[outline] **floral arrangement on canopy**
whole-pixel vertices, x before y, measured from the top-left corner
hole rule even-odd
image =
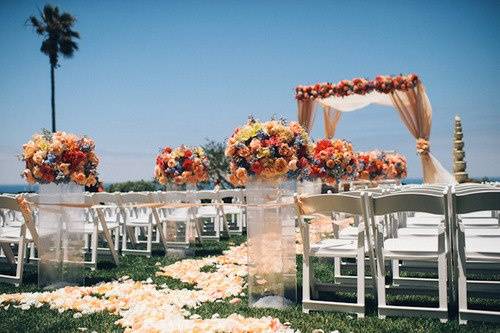
[[[369,80],[362,78],[357,78],[350,80],[343,80],[337,83],[320,83],[313,85],[305,86],[301,85],[296,87],[296,92],[295,96],[297,100],[303,100],[321,98],[327,98],[332,96],[337,97],[344,97],[355,94],[364,95],[369,93],[375,91],[387,94],[395,90],[405,91],[411,89],[417,85],[419,81],[417,74],[407,74],[409,75],[387,76],[378,75],[374,80]]]
[[[93,140],[87,137],[79,137],[73,134],[58,131],[54,133],[45,130],[40,134],[34,134],[31,140],[24,144],[21,160],[25,162],[25,169],[22,175],[29,184],[33,184],[37,182],[41,184],[56,183],[56,184],[74,182],[79,185],[94,186],[97,181],[97,168],[99,160],[95,153],[95,144]]]
[[[298,122],[287,122],[283,120],[272,120],[265,122],[258,121],[251,117],[245,126],[236,129],[228,141],[225,154],[230,159],[230,181],[235,185],[242,186],[247,182],[249,177],[254,177],[261,180],[267,180],[278,179],[282,177],[295,178],[306,178],[311,176],[311,150],[312,146],[308,135]]]
[[[391,153],[380,151],[371,151],[369,152],[360,152],[357,154],[359,179],[363,180],[376,181],[388,179],[401,179],[407,177],[407,163],[406,159],[403,155],[396,153]]]
[[[208,173],[209,165],[209,161],[203,149],[199,147],[190,148],[186,146],[182,145],[174,149],[168,146],[163,148],[156,159],[156,164],[154,174],[156,179],[160,184],[165,185],[170,182],[173,182],[178,185],[189,184],[196,184],[200,182],[207,181],[209,177]]]
[[[358,169],[356,155],[350,142],[340,139],[323,139],[318,141],[314,144],[312,174],[320,178],[326,183],[332,186],[342,180],[353,180],[357,177]]]

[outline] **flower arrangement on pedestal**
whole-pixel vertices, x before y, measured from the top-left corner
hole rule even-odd
[[[96,184],[97,180],[97,168],[99,160],[95,153],[95,144],[93,140],[87,137],[79,137],[73,134],[58,131],[54,133],[45,131],[41,134],[35,134],[30,141],[23,145],[23,150],[21,158],[25,163],[25,169],[22,175],[29,184],[39,183],[44,184],[54,183],[59,184],[73,182],[79,185],[92,186]]]
[[[358,167],[359,179],[363,180],[376,181],[390,179],[398,179],[405,178],[407,174],[407,164],[406,159],[403,155],[396,153],[391,153],[380,151],[372,151],[368,152],[359,152],[357,156],[358,162]]]
[[[165,185],[170,182],[173,182],[178,185],[189,184],[196,184],[200,182],[207,181],[209,177],[208,173],[209,163],[208,159],[205,154],[204,150],[200,147],[190,148],[183,145],[174,149],[167,147],[163,148],[156,159],[155,174],[155,178],[160,184]]]
[[[322,139],[315,143],[313,151],[314,152],[313,159],[312,174],[318,176],[326,183],[333,186],[342,180],[352,180],[356,178],[358,169],[356,155],[350,142],[340,139]]]
[[[270,180],[285,177],[292,178],[309,177],[311,173],[311,146],[308,134],[297,122],[286,122],[282,120],[274,120],[263,122],[250,118],[247,124],[240,128],[236,129],[227,142],[226,155],[230,160],[230,181],[235,185],[244,185],[250,176],[262,180]]]

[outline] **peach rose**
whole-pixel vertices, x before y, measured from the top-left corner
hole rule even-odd
[[[279,148],[279,154],[283,156],[289,156],[291,153],[291,151],[288,145],[286,144],[281,144]]]
[[[329,168],[333,168],[335,164],[336,163],[332,160],[330,159],[326,161],[326,166]]]
[[[163,176],[158,177],[158,182],[163,185],[165,185],[167,183],[167,179],[166,177],[162,175]]]
[[[41,165],[43,161],[46,156],[46,152],[41,150],[39,151],[37,151],[33,156],[33,161],[37,164]]]
[[[235,174],[237,178],[241,180],[246,179],[247,175],[247,170],[244,168],[241,167],[237,169]]]
[[[86,178],[84,173],[80,172],[76,172],[71,175],[71,179],[76,183],[80,185],[84,185],[86,182]]]
[[[250,155],[250,151],[246,146],[241,148],[238,151],[239,156],[244,157],[246,157]]]
[[[260,149],[261,148],[261,144],[260,140],[256,139],[253,139],[250,143],[250,148],[252,151],[256,151]]]
[[[35,153],[36,151],[36,147],[34,142],[30,140],[28,143],[23,145],[23,157],[24,159],[28,159],[32,157]]]
[[[40,168],[38,166],[34,166],[32,172],[34,177],[39,178],[43,177],[42,176],[42,174]]]
[[[297,122],[290,122],[290,129],[295,133],[299,133],[303,130],[302,129],[301,125]]]
[[[284,158],[278,158],[275,162],[275,168],[278,173],[284,173],[286,172],[288,168],[288,164]]]
[[[63,144],[58,140],[54,140],[52,143],[51,147],[51,151],[56,155],[60,155],[62,153],[63,149]]]
[[[298,170],[297,169],[297,161],[298,163],[297,159],[292,159],[288,164],[288,168],[292,171]]]
[[[70,164],[68,163],[60,163],[58,167],[61,172],[66,176],[69,174],[69,168]]]
[[[172,168],[176,166],[176,161],[173,159],[169,159],[167,163],[168,167]]]
[[[236,149],[235,145],[231,144],[229,145],[228,145],[225,152],[226,156],[234,156],[235,152],[236,154]]]
[[[29,184],[34,184],[36,182],[35,178],[34,178],[32,173],[29,169],[25,169],[23,172],[23,176]]]

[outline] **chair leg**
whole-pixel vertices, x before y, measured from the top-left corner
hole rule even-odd
[[[442,308],[447,308],[448,303],[447,296],[447,282],[448,278],[447,273],[447,259],[445,254],[438,255],[438,277],[439,299],[439,308],[444,309]],[[443,323],[445,323],[449,320],[441,318],[440,321]]]
[[[365,298],[365,252],[364,247],[358,248],[357,261],[357,304],[363,306],[363,311],[358,312],[357,315],[358,318],[364,318],[365,314],[364,312]]]
[[[382,307],[386,305],[386,300],[385,279],[385,262],[383,256],[381,257],[383,258],[377,258],[377,279],[376,277],[377,283],[376,282],[377,288],[378,307]],[[380,315],[380,312],[378,316],[381,319],[385,319],[385,315]]]
[[[97,258],[98,238],[98,225],[96,224],[95,223],[93,232],[91,236],[91,258],[92,266],[93,264],[92,270],[95,270],[97,267]]]
[[[148,253],[147,258],[151,257],[152,251],[152,239],[153,237],[152,232],[153,227],[151,223],[149,223],[147,227],[147,249],[146,249]]]
[[[303,276],[302,287],[303,301],[308,301],[311,299],[310,296],[311,287],[310,282],[310,262],[309,258],[306,253],[303,256]],[[305,313],[309,313],[309,310],[303,308],[303,312]]]
[[[339,257],[335,257],[334,260],[334,278],[340,277],[341,275],[341,258]]]
[[[399,264],[399,260],[393,260],[391,261],[392,267],[392,272],[393,280],[400,278]],[[393,282],[394,285],[398,285],[398,284]]]
[[[18,254],[16,272],[16,279],[19,279],[20,283],[22,283],[23,274],[24,268],[24,263],[25,257],[24,259],[25,254],[26,246],[24,237],[22,237],[19,242],[18,247]]]

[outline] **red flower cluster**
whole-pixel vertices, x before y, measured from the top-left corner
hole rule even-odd
[[[362,78],[356,78],[352,80],[343,80],[336,84],[332,83],[320,83],[308,86],[297,86],[295,90],[297,100],[303,100],[321,98],[325,98],[333,96],[338,97],[344,97],[355,94],[363,95],[375,91],[387,94],[395,90],[405,91],[414,87],[418,84],[419,80],[418,76],[415,74],[393,76],[378,76],[372,81]]]
[[[357,175],[357,159],[351,143],[347,141],[339,139],[322,139],[315,143],[312,169],[311,176],[319,177],[328,184],[334,184],[341,180],[353,180]]]

